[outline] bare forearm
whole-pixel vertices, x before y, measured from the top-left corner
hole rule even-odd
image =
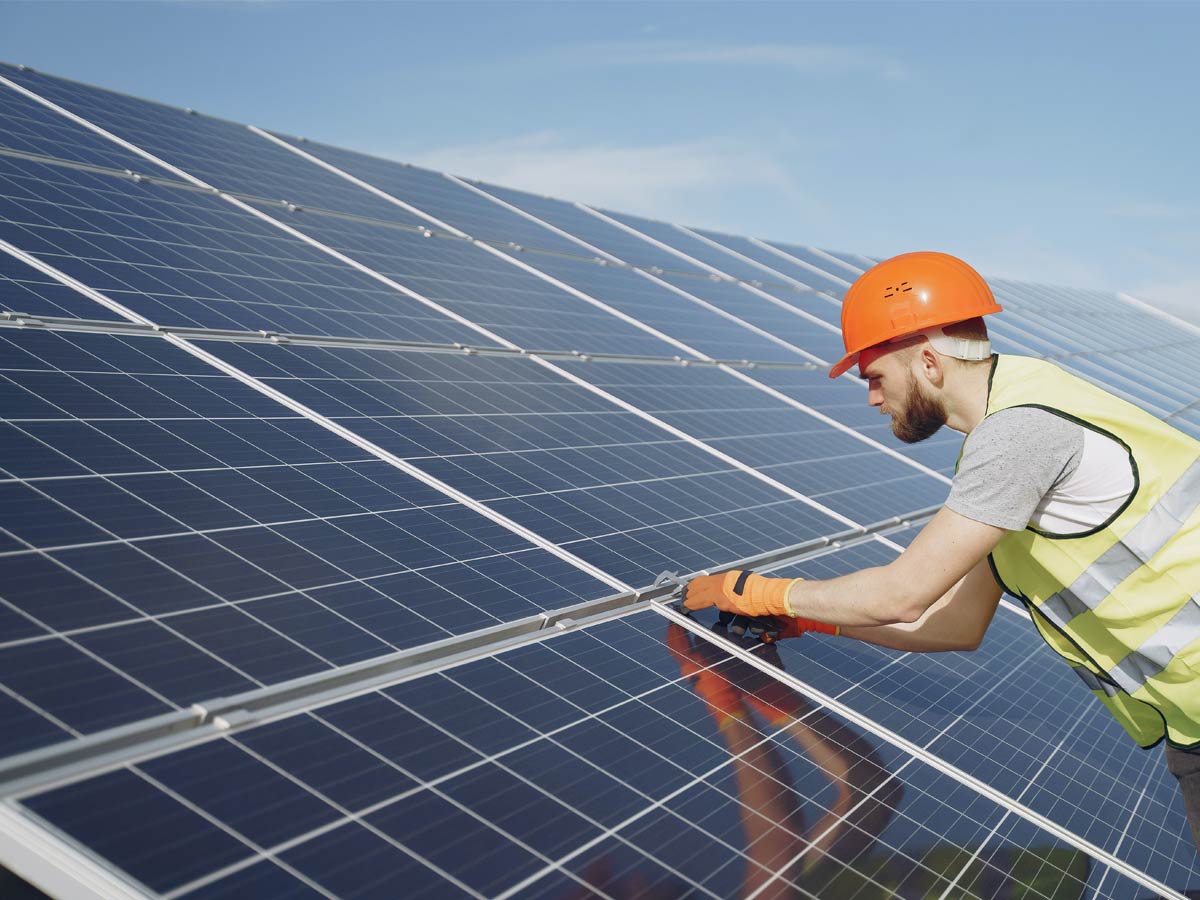
[[[891,649],[910,652],[936,652],[973,649],[960,635],[934,635],[921,630],[919,621],[915,623],[901,623],[878,626],[846,626],[841,629],[841,635]]]
[[[924,609],[918,606],[922,599],[901,585],[892,566],[865,568],[847,575],[820,581],[797,581],[788,591],[788,603],[794,615],[842,626],[878,626],[913,621]]]
[[[934,652],[952,650],[972,650],[978,646],[995,612],[1001,593],[984,560],[957,584],[928,608],[916,622],[874,626],[851,626],[842,628],[842,635],[897,650],[919,652]]]

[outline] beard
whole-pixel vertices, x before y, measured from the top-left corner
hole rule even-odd
[[[908,392],[902,413],[892,415],[891,429],[896,437],[906,443],[914,443],[922,441],[930,437],[946,423],[947,415],[943,402],[938,398],[927,395],[914,375],[909,372]]]

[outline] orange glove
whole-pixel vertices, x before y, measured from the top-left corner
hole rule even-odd
[[[695,610],[714,605],[724,613],[731,613],[749,618],[752,622],[740,623],[743,631],[748,625],[753,633],[761,633],[768,642],[797,636],[810,631],[838,635],[841,628],[811,619],[794,617],[787,600],[787,594],[793,584],[803,579],[776,578],[757,575],[748,570],[730,570],[725,572],[693,578],[682,590],[682,603],[687,610]],[[761,618],[772,619],[779,627],[777,636],[774,629],[752,621]],[[736,627],[734,633],[741,633]]]
[[[799,579],[774,578],[757,575],[748,570],[734,570],[694,578],[683,588],[682,600],[687,609],[696,610],[715,605],[718,609],[751,617],[768,616],[792,616],[791,611],[787,604],[786,595],[792,584]]]

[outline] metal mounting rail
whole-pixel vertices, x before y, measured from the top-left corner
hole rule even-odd
[[[0,762],[0,800],[26,796],[303,711],[333,703],[648,608],[652,601],[667,599],[677,588],[672,583],[606,596],[365,661],[246,692],[196,703],[186,710],[164,714],[13,756]],[[939,507],[928,508],[731,562],[716,568],[744,567],[769,568],[799,562],[869,541],[885,534],[917,526],[932,517]]]
[[[121,320],[85,319],[39,315],[10,310],[0,310],[0,327],[29,328],[63,331],[139,336],[173,335],[191,340],[281,344],[335,348],[517,357],[538,357],[551,360],[640,363],[646,364],[764,369],[773,368],[806,371],[824,370],[824,366],[810,362],[710,359],[695,359],[678,356],[666,357],[556,349],[530,349],[456,343],[436,343],[344,336],[334,336],[180,326],[154,325]]]

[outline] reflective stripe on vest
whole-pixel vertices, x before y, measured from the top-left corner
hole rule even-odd
[[[1090,690],[1102,692],[1111,697],[1116,696],[1119,691],[1118,687],[1106,679],[1102,679],[1089,669],[1082,666],[1074,666],[1073,670],[1081,679]]]
[[[1200,458],[1181,476],[1124,539],[1117,542],[1071,584],[1042,603],[1038,609],[1059,628],[1068,628],[1074,618],[1098,607],[1116,587],[1160,551],[1200,506]],[[1162,671],[1176,654],[1200,637],[1200,598],[1193,596],[1191,603],[1186,605],[1160,629],[1148,638],[1107,674],[1110,679],[1129,693],[1135,692],[1150,678]]]
[[[1200,600],[1193,596],[1190,602],[1178,611],[1168,622],[1114,668],[1109,674],[1112,680],[1128,693],[1133,693],[1165,669],[1182,650],[1200,637]]]

